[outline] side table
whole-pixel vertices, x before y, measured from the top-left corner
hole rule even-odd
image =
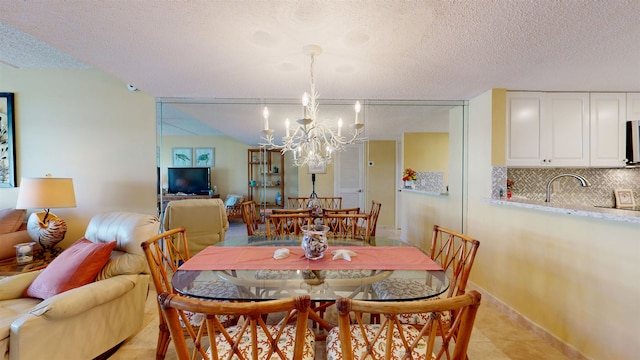
[[[4,277],[17,275],[17,274],[35,271],[45,268],[53,259],[45,260],[36,260],[28,264],[18,265],[15,257],[0,260],[0,278]]]

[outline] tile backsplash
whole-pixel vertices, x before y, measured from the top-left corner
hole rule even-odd
[[[611,169],[589,168],[584,169],[568,168],[517,168],[495,167],[492,170],[492,198],[499,198],[501,188],[506,194],[506,179],[514,181],[512,193],[516,197],[523,197],[528,200],[539,201],[544,201],[546,196],[546,186],[549,180],[557,175],[568,173],[583,176],[591,183],[591,187],[581,187],[577,179],[570,177],[557,178],[554,182],[554,187],[552,195],[552,200],[557,203],[583,205],[587,206],[596,205],[615,206],[614,189],[632,189],[637,204],[640,199],[640,168],[630,169]]]
[[[416,190],[434,193],[441,193],[445,191],[444,178],[444,172],[440,172],[418,171],[416,175],[417,179],[415,182],[415,190]]]

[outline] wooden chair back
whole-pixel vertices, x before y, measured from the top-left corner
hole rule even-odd
[[[237,358],[242,359],[302,359],[304,355],[313,357],[313,332],[307,328],[307,322],[310,303],[309,294],[293,298],[256,302],[223,303],[191,298],[165,292],[159,295],[158,299],[170,332],[173,337],[178,359],[183,360],[194,359],[201,355],[204,360]],[[243,316],[245,320],[244,324],[226,328],[218,319],[222,316]],[[202,322],[198,329],[194,329],[184,313],[191,313],[202,318]],[[265,320],[269,314],[282,313],[284,317],[275,325],[268,325]],[[192,349],[188,347],[182,332],[182,324],[186,324],[193,342]],[[210,344],[209,350],[203,355],[199,349],[204,349],[203,338],[208,335]],[[295,321],[295,325],[288,324]]]
[[[476,315],[481,299],[481,294],[473,290],[466,294],[451,298],[435,300],[425,300],[405,302],[383,302],[356,300],[347,298],[337,299],[339,341],[332,341],[336,338],[330,332],[327,343],[328,357],[340,351],[344,360],[354,359],[354,350],[358,351],[358,358],[387,359],[400,359],[399,355],[403,358],[450,359],[465,360]],[[429,322],[419,330],[411,325],[402,325],[397,315],[408,313],[433,313]],[[378,328],[363,320],[371,314],[379,314],[382,321]],[[452,326],[446,329],[442,325],[443,312],[453,314]],[[355,344],[358,348],[354,349]]]
[[[360,213],[360,208],[358,207],[355,207],[351,208],[335,208],[337,209],[329,208],[323,208],[322,211],[323,215],[332,214],[356,214]]]
[[[367,214],[357,213],[355,214],[339,213],[334,214],[328,213],[323,216],[324,224],[328,226],[329,228],[328,236],[340,237],[341,238],[362,240],[368,242],[370,239],[369,234],[369,217]]]
[[[245,222],[247,229],[247,235],[250,236],[255,235],[261,232],[265,232],[260,230],[260,217],[257,211],[255,201],[246,201],[241,204],[243,221]]]
[[[271,214],[306,214],[309,216],[311,216],[313,209],[309,208],[288,209],[275,209],[275,208],[271,210]]]
[[[342,208],[342,197],[316,197],[320,202],[320,207],[324,209],[337,209]],[[310,197],[287,197],[287,207],[291,209],[302,208],[308,208]]]
[[[464,234],[448,229],[442,227],[438,225],[434,225],[430,253],[430,257],[440,265],[446,272],[450,279],[450,285],[447,295],[449,297],[460,295],[465,293],[466,286],[480,242]]]
[[[282,214],[274,214],[272,213],[266,217],[266,233],[267,237],[275,235],[299,235],[302,231],[302,226],[312,224],[313,219],[311,215],[306,213]]]
[[[141,246],[144,252],[150,271],[153,283],[158,293],[165,291],[172,292],[171,278],[173,274],[181,264],[190,258],[187,235],[184,226],[179,228],[171,229],[157,235],[143,242]]]
[[[368,214],[370,218],[369,221],[369,236],[375,236],[376,234],[377,221],[380,213],[381,207],[381,203],[374,200],[373,200],[369,214]]]
[[[187,235],[184,226],[179,228],[171,229],[157,235],[143,242],[141,246],[144,252],[149,268],[153,283],[158,294],[164,292],[173,292],[173,288],[171,284],[171,278],[181,264],[190,258]],[[160,322],[159,327],[159,333],[156,351],[156,359],[164,359],[167,351],[170,340],[170,335],[160,308],[160,304],[158,304],[159,318]],[[185,334],[181,328],[179,337],[184,339]]]

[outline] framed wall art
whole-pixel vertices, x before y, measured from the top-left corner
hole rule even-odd
[[[174,147],[176,148],[172,148],[172,163],[173,167],[191,167],[193,163],[193,152],[191,148]]]
[[[193,158],[195,167],[214,167],[214,148],[194,148]]]
[[[632,189],[614,189],[616,204],[616,208],[631,208],[635,207],[635,202]]]
[[[14,93],[0,93],[0,187],[16,187],[16,182],[15,160],[14,125]]]

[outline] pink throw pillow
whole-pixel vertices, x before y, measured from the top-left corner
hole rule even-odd
[[[87,284],[93,282],[108,260],[110,255],[116,244],[115,241],[108,243],[93,243],[85,238],[81,238],[65,250],[48,265],[36,278],[27,289],[24,295],[27,297],[46,299],[68,290],[76,288]]]

